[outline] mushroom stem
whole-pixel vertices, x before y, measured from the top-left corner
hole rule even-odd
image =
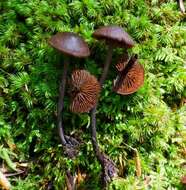
[[[67,74],[67,69],[69,64],[69,60],[68,57],[65,57],[64,60],[64,65],[63,72],[60,83],[59,92],[58,106],[57,110],[57,114],[58,126],[59,134],[61,141],[63,145],[67,145],[65,144],[67,143],[65,139],[63,126],[62,119],[62,113],[64,105],[64,100],[65,90]]]
[[[100,149],[97,142],[96,127],[96,115],[97,103],[96,105],[91,111],[91,130],[92,142],[94,150],[99,161],[102,162],[104,158],[103,157],[103,156],[100,151]],[[113,50],[113,46],[111,45],[109,45],[107,54],[105,62],[104,67],[100,80],[99,81],[102,88],[103,85],[105,80],[108,73],[109,68],[112,58]]]
[[[103,73],[102,74],[99,83],[100,81],[101,86],[101,88],[105,80],[108,73],[109,68],[112,58],[113,50],[113,46],[111,44],[108,46],[108,50],[104,66]]]
[[[97,142],[96,127],[96,114],[97,104],[91,111],[91,135],[93,147],[94,150],[96,155],[100,161],[102,160],[102,156]]]

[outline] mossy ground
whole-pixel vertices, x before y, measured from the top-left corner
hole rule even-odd
[[[65,189],[65,170],[70,169],[72,173],[86,174],[86,178],[81,183],[79,189],[95,190],[100,188],[100,166],[96,159],[92,149],[89,129],[90,119],[88,114],[75,115],[69,112],[69,100],[67,95],[65,99],[65,106],[64,121],[66,133],[81,139],[83,143],[78,158],[72,161],[64,157],[56,126],[56,106],[58,95],[59,78],[62,72],[63,57],[49,46],[48,41],[49,37],[59,31],[71,31],[76,32],[86,39],[91,49],[91,56],[84,60],[73,59],[69,73],[75,68],[84,68],[99,78],[102,68],[106,50],[105,45],[98,42],[91,37],[94,30],[100,26],[110,24],[120,25],[135,39],[136,45],[129,53],[138,53],[140,62],[145,67],[145,84],[138,92],[128,96],[120,96],[111,91],[112,81],[116,75],[114,65],[123,50],[119,49],[115,50],[112,64],[107,81],[101,94],[97,117],[98,140],[101,147],[114,161],[119,169],[120,178],[113,181],[108,189],[151,189],[155,190],[166,189],[183,189],[179,179],[184,175],[186,132],[184,126],[186,110],[182,103],[186,95],[185,85],[186,81],[185,65],[186,51],[186,27],[184,15],[180,13],[176,1],[171,0],[165,1],[151,0],[85,0],[81,1],[59,0],[8,0],[4,1],[0,0],[0,136],[0,150],[8,153],[10,163],[1,155],[0,166],[8,169],[12,173],[10,166],[15,163],[26,163],[26,174],[9,178],[13,190],[39,190],[53,189],[58,190]],[[142,172],[142,177],[135,177],[136,168],[133,151],[128,146],[138,149],[140,157]],[[145,181],[149,181],[147,185],[144,185]]]

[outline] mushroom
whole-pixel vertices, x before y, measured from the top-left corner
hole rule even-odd
[[[100,83],[102,86],[106,78],[109,68],[112,58],[113,48],[116,47],[127,48],[131,48],[134,46],[134,42],[132,38],[129,35],[129,34],[124,31],[121,27],[117,26],[104,26],[98,29],[93,33],[93,37],[97,39],[98,40],[104,40],[108,45],[108,50],[104,66],[103,72],[100,79]]]
[[[123,61],[122,58],[116,66],[117,69],[119,73],[116,79],[114,82],[113,90],[119,94],[126,95],[131,94],[135,92],[143,85],[144,81],[144,69],[142,65],[138,63],[137,59],[137,55],[135,55],[131,57],[129,61]]]
[[[61,32],[63,33],[58,33],[51,37],[49,41],[49,44],[53,47],[59,51],[64,54],[64,64],[62,77],[60,83],[59,91],[59,95],[57,113],[57,118],[59,133],[62,144],[66,149],[66,152],[69,157],[73,157],[74,156],[73,151],[73,146],[77,145],[78,144],[76,140],[68,137],[68,139],[64,134],[64,132],[62,120],[62,113],[64,105],[63,99],[64,100],[66,82],[67,74],[67,70],[69,63],[69,58],[72,57],[84,58],[89,56],[90,52],[87,43],[78,35],[74,33],[70,32]]]
[[[72,101],[70,107],[70,109],[72,112],[79,113],[89,112],[96,104],[100,90],[100,85],[96,78],[87,71],[85,70],[74,70],[71,77],[71,81],[72,91],[71,89],[72,95]]]
[[[98,40],[104,40],[108,45],[108,50],[103,70],[102,74],[99,81],[102,87],[106,78],[109,68],[112,58],[113,51],[114,47],[128,48],[132,48],[134,46],[134,42],[132,38],[129,35],[129,34],[124,31],[121,27],[117,26],[103,26],[98,29],[93,33],[93,37],[97,39]],[[95,153],[102,166],[103,174],[103,181],[105,185],[116,175],[117,175],[117,170],[112,161],[108,159],[106,159],[106,155],[103,153],[101,153],[100,149],[97,142],[96,131],[96,109],[97,105],[92,109],[91,114],[91,130],[92,142]]]

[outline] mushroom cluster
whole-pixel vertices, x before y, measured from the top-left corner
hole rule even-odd
[[[135,44],[132,38],[120,26],[104,26],[97,29],[92,35],[95,39],[103,41],[108,45],[108,49],[102,73],[99,82],[95,76],[91,75],[88,71],[77,69],[72,72],[70,82],[70,93],[71,98],[70,111],[76,113],[91,113],[91,137],[93,146],[96,156],[102,167],[102,179],[105,186],[113,177],[117,175],[118,170],[112,160],[104,153],[100,149],[98,145],[96,133],[96,111],[98,104],[99,95],[107,76],[112,59],[113,49],[117,47],[127,49],[132,48]],[[64,55],[64,66],[59,89],[59,94],[57,115],[59,134],[64,150],[68,157],[72,158],[76,156],[79,143],[76,139],[65,135],[63,126],[62,117],[67,76],[67,70],[70,57],[85,58],[89,56],[90,52],[87,43],[77,34],[70,32],[61,32],[63,33],[58,33],[50,38],[49,44]],[[113,83],[113,91],[121,95],[127,95],[135,92],[144,84],[144,69],[142,65],[138,63],[138,59],[137,55],[133,55],[129,58],[128,54],[124,54],[124,58],[123,56],[116,65],[116,67],[118,74]]]

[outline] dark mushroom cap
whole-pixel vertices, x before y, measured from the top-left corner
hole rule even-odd
[[[101,88],[100,85],[95,76],[91,75],[88,71],[84,70],[74,70],[71,77],[71,83],[72,89],[71,87],[72,95],[72,101],[70,107],[70,109],[72,112],[79,113],[89,112],[96,104],[100,91]]]
[[[63,33],[58,33],[51,37],[49,41],[49,43],[51,46],[65,54],[72,56],[81,58],[82,57],[88,57],[90,54],[89,48],[87,44],[81,37],[74,33],[70,32],[61,32]]]
[[[144,69],[142,65],[138,63],[137,59],[134,64],[132,66],[128,71],[127,73],[123,72],[128,62],[129,61],[123,62],[119,62],[116,66],[117,69],[120,73],[117,77],[115,81],[114,80],[114,85],[113,90],[117,93],[122,95],[126,95],[131,94],[135,92],[143,85],[144,81]],[[115,86],[117,81],[121,77],[123,77],[123,79],[119,85],[119,88],[117,85],[117,87]],[[123,74],[126,76],[121,76]]]
[[[132,48],[134,45],[135,44],[133,40],[129,35],[128,33],[124,31],[121,27],[117,26],[104,26],[94,31],[96,32],[93,33],[93,37],[99,40],[104,40],[113,44],[114,45],[121,47]]]

